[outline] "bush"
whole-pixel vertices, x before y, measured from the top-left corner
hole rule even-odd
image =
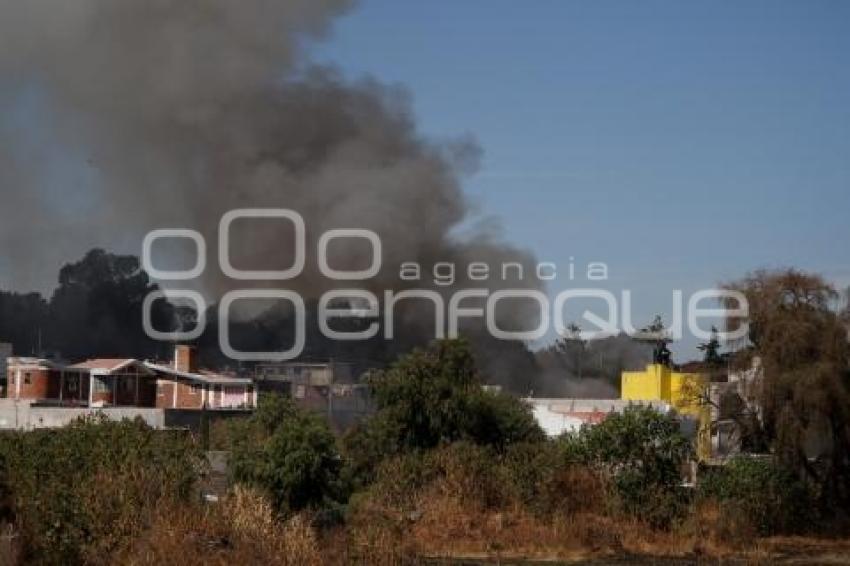
[[[114,422],[99,418],[87,418],[61,429],[3,433],[0,437],[0,448],[9,494],[12,517],[19,535],[23,560],[42,563],[106,562],[110,552],[124,544],[144,528],[155,507],[164,501],[186,501],[191,494],[201,466],[200,455],[186,434],[152,430],[142,420]]]
[[[376,414],[347,435],[344,443],[346,455],[351,463],[350,475],[355,485],[365,485],[374,479],[375,463],[385,458],[411,451],[431,449],[461,441],[502,449],[516,442],[542,441],[544,436],[527,405],[512,396],[484,391],[468,344],[462,340],[443,340],[437,342],[427,351],[417,350],[401,359],[389,369],[372,374],[369,379],[377,410]]]
[[[711,470],[700,479],[698,495],[701,502],[713,500],[719,502],[722,514],[730,520],[747,521],[756,532],[763,535],[797,532],[811,525],[813,518],[814,500],[807,486],[800,481],[794,473],[769,459],[745,457],[737,457],[722,467]]]
[[[440,449],[435,453],[434,460],[439,480],[437,487],[441,494],[458,502],[468,508],[483,510],[497,509],[506,505],[511,501],[512,491],[497,454],[492,447],[480,446],[465,442],[460,442]]]
[[[436,493],[475,508],[488,508],[496,506],[508,499],[513,491],[504,483],[507,478],[493,449],[464,442],[460,442],[429,451],[414,451],[386,459],[376,469],[376,481],[360,494],[385,507],[391,507],[406,513],[413,511],[426,498]]]
[[[495,393],[478,389],[470,394],[468,402],[468,412],[462,435],[464,439],[480,445],[491,446],[501,450],[514,443],[537,443],[545,440],[545,435],[537,423],[525,402],[509,394]]]
[[[584,512],[602,512],[607,501],[607,485],[603,476],[584,464],[573,461],[563,442],[557,441],[550,441],[543,443],[519,443],[508,448],[502,461],[512,492],[518,501],[537,517],[547,519],[556,516],[567,516]]]
[[[431,452],[414,451],[386,459],[378,465],[375,473],[376,481],[365,491],[357,495],[367,495],[384,505],[409,511],[416,507],[418,496],[426,486],[433,482],[438,476],[438,472],[435,462],[435,455]]]
[[[655,527],[665,528],[685,512],[688,502],[687,493],[680,487],[683,465],[691,455],[691,443],[680,433],[680,425],[674,418],[647,407],[629,406],[620,414],[612,414],[596,426],[583,428],[577,436],[563,440],[572,456],[603,470],[611,476],[618,495],[617,504],[622,511],[646,521]]]
[[[229,462],[231,477],[234,482],[257,487],[267,492],[280,513],[286,515],[308,508],[327,508],[342,499],[340,476],[342,462],[336,447],[336,441],[326,422],[316,415],[296,408],[289,400],[273,395],[264,398],[254,415],[248,419],[231,423],[228,436],[231,453]]]

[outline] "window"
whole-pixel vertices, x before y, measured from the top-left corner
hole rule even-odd
[[[72,393],[73,393],[77,392],[78,386],[78,379],[75,377],[70,377],[67,383],[68,383],[68,391]]]
[[[24,375],[24,384],[26,385],[30,385],[32,382],[32,380],[30,372],[25,372]]]
[[[106,393],[110,391],[109,386],[107,382],[104,378],[96,377],[94,380],[94,393]]]

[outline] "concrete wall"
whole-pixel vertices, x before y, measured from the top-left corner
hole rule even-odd
[[[584,424],[595,425],[611,413],[621,413],[630,405],[651,407],[663,414],[670,412],[671,407],[668,403],[661,401],[633,401],[618,399],[585,399],[563,398],[528,398],[524,400],[531,406],[533,415],[540,426],[548,436],[557,436],[566,432],[574,433],[579,431]]]
[[[53,407],[32,405],[28,402],[23,400],[17,402],[12,399],[0,399],[0,429],[18,429],[27,430],[37,428],[45,428],[66,426],[79,417],[87,415],[93,415],[101,413],[111,420],[133,419],[140,416],[149,426],[156,428],[164,428],[165,424],[164,413],[161,409],[151,408],[120,407],[116,408],[87,408]]]
[[[554,411],[549,404],[541,403],[532,403],[532,407],[533,415],[539,425],[548,436],[553,437],[558,436],[566,432],[578,432],[583,424],[582,419],[567,414]]]

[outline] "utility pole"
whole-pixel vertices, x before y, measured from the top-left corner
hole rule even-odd
[[[329,378],[328,397],[328,422],[331,427],[333,427],[333,396],[334,374],[334,360],[331,356],[328,363],[330,374]]]

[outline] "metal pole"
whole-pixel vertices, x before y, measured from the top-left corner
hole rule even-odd
[[[333,395],[334,373],[334,365],[333,358],[329,358],[329,367],[330,373],[328,395],[328,422],[332,427],[333,419]]]

